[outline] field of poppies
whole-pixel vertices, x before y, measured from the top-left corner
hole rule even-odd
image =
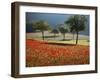
[[[65,65],[74,65],[85,64],[89,64],[89,46],[82,45],[66,44],[48,43],[50,42],[36,40],[32,39],[26,39],[26,67],[30,67],[45,66],[50,66]]]

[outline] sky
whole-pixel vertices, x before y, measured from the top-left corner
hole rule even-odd
[[[64,22],[68,20],[69,17],[73,15],[74,14],[66,14],[52,13],[38,13],[30,12],[26,12],[26,23],[32,23],[34,21],[43,20],[47,22],[52,28],[56,28],[56,25],[59,24],[64,24]],[[85,29],[85,31],[79,32],[85,35],[89,35],[89,15],[84,15],[86,16],[88,21],[87,20],[87,25]],[[26,28],[27,30],[25,31],[29,32],[32,31],[32,28],[28,29],[30,28]],[[80,13],[80,15],[81,15],[81,14]]]

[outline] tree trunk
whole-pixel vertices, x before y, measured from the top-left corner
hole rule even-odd
[[[73,34],[73,41],[74,39],[74,32]]]
[[[65,40],[65,34],[63,34],[63,40]]]
[[[42,31],[42,38],[44,41],[44,31]]]
[[[56,36],[56,35],[54,32],[54,40]]]
[[[76,46],[78,43],[78,31],[75,33],[77,34],[76,37]]]

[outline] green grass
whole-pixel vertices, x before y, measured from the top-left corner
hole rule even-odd
[[[63,40],[65,41],[61,40],[45,40],[47,39],[43,40],[38,38],[39,39],[35,38],[37,40],[50,42],[48,43],[55,43],[68,44],[76,44],[76,40]],[[89,46],[89,41],[87,40],[78,40],[78,45],[84,45]],[[34,39],[34,38],[33,37],[33,39]]]
[[[76,44],[76,39],[75,41],[76,35],[74,37],[74,41],[73,39],[73,35],[69,33],[66,34],[66,40],[63,41],[62,38],[63,40],[63,36],[61,34],[57,35],[56,36],[54,39],[54,34],[49,33],[45,33],[44,40],[45,41],[47,41],[51,43],[57,43],[70,44]],[[28,33],[26,37],[28,39],[32,39],[41,40],[42,42],[42,37],[41,33]],[[83,38],[78,40],[78,44],[81,45],[85,45],[89,46],[89,41],[88,40],[89,38],[85,36]],[[82,38],[82,35],[78,35],[81,36]]]
[[[68,39],[64,40],[49,40],[45,38],[44,42],[45,41],[52,43],[57,43],[70,44],[76,44],[76,40],[68,40],[70,39],[66,40]],[[78,44],[81,45],[85,45],[89,46],[89,41],[87,40],[78,40]],[[43,41],[42,38],[38,37],[39,38],[31,38],[29,39],[34,39],[38,40]]]
[[[55,41],[51,40],[53,41],[48,41],[48,42],[53,43],[57,43],[70,44],[75,44],[76,42],[76,40],[63,41]],[[88,40],[78,40],[78,44],[81,45],[87,45],[88,47],[89,43]]]

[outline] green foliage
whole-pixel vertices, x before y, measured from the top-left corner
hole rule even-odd
[[[60,24],[58,28],[62,35],[63,34],[64,34],[68,32],[68,29],[62,24]]]
[[[85,16],[83,15],[73,15],[75,16],[71,16],[67,21],[64,22],[70,26],[70,30],[71,32],[76,31],[76,32],[79,31],[77,32],[82,31],[85,29],[87,20]]]
[[[58,29],[53,29],[51,32],[51,33],[58,34],[59,33]]]
[[[64,22],[70,26],[70,32],[73,32],[71,33],[76,32],[77,36],[76,37],[76,45],[78,42],[78,34],[79,32],[84,30],[86,26],[86,22],[87,22],[86,16],[82,15],[73,15],[75,16],[71,16],[67,21]]]
[[[50,26],[49,25],[46,21],[41,20],[33,22],[33,28],[35,28],[37,30],[44,31],[50,29]]]

